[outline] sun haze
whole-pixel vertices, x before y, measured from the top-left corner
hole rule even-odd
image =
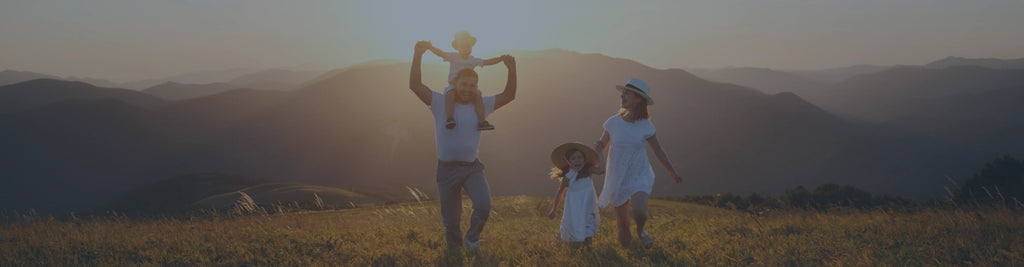
[[[46,1],[13,0],[0,3],[0,69],[28,70],[56,75],[88,76],[121,82],[147,78],[158,78],[189,71],[246,67],[260,68],[308,65],[326,69],[379,59],[409,59],[414,41],[427,39],[443,50],[451,50],[449,43],[456,30],[466,30],[479,38],[474,55],[491,56],[510,50],[533,50],[555,48],[627,58],[659,68],[748,66],[790,69],[809,69],[865,64],[920,64],[948,56],[1012,58],[1024,57],[1024,2],[999,0],[961,1],[902,0],[892,1],[812,1],[790,0],[748,1],[315,1],[285,2],[261,0],[251,1],[171,1],[135,0]]]

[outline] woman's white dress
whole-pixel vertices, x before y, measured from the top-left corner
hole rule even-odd
[[[577,242],[585,241],[585,238],[592,237],[596,234],[599,224],[599,213],[596,201],[596,195],[592,180],[588,177],[576,179],[578,173],[574,170],[570,170],[563,179],[563,183],[568,183],[564,199],[564,207],[559,234],[559,238],[566,241]]]
[[[631,123],[626,121],[618,114],[608,119],[603,126],[610,136],[608,147],[609,151],[606,164],[606,178],[598,202],[599,207],[605,207],[610,204],[614,206],[620,206],[630,199],[632,195],[638,192],[644,192],[650,195],[654,182],[654,173],[648,159],[645,144],[646,140],[655,134],[655,127],[648,119],[640,119]]]

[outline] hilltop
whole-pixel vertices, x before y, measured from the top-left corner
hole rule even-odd
[[[861,212],[843,210],[826,213],[799,211],[774,211],[757,216],[744,212],[663,200],[651,200],[648,231],[655,239],[655,247],[646,251],[638,243],[623,249],[614,240],[614,217],[611,209],[603,209],[600,228],[591,247],[577,250],[556,242],[554,236],[558,229],[558,221],[545,218],[552,199],[516,196],[495,198],[491,218],[483,233],[482,250],[478,252],[459,250],[446,252],[437,202],[427,202],[354,209],[247,216],[222,216],[181,219],[134,220],[117,217],[57,221],[25,216],[22,222],[0,226],[0,266],[41,265],[262,265],[285,266],[334,265],[344,266],[503,265],[528,266],[746,265],[771,266],[787,265],[810,266],[835,265],[875,266],[886,265],[1018,265],[1024,263],[1024,218],[1010,210],[928,210],[912,213],[900,213],[882,210]]]

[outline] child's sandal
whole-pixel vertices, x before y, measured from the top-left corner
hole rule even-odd
[[[456,125],[455,121],[451,118],[449,118],[446,120],[445,127],[448,129],[453,129]]]
[[[478,130],[482,130],[480,131],[487,130],[493,130],[496,128],[487,121],[482,121],[478,126]]]

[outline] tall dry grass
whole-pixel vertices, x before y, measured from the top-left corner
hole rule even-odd
[[[190,218],[132,219],[122,216],[59,220],[38,217],[0,224],[0,266],[159,265],[234,265],[293,266],[324,265],[362,266],[482,265],[573,266],[668,265],[784,265],[820,266],[935,265],[988,265],[1005,266],[1024,265],[1024,217],[1020,212],[1007,209],[934,209],[911,212],[839,210],[822,213],[807,211],[777,211],[763,216],[679,202],[654,200],[650,203],[651,217],[648,229],[656,241],[654,249],[643,249],[637,244],[622,249],[614,240],[614,216],[609,209],[602,210],[602,222],[594,244],[582,249],[574,249],[554,240],[559,221],[545,219],[552,199],[519,197],[495,197],[493,215],[483,234],[482,251],[445,250],[437,202],[424,199],[417,203],[339,210],[278,213],[214,214]],[[464,228],[468,222],[469,199],[464,204]]]

